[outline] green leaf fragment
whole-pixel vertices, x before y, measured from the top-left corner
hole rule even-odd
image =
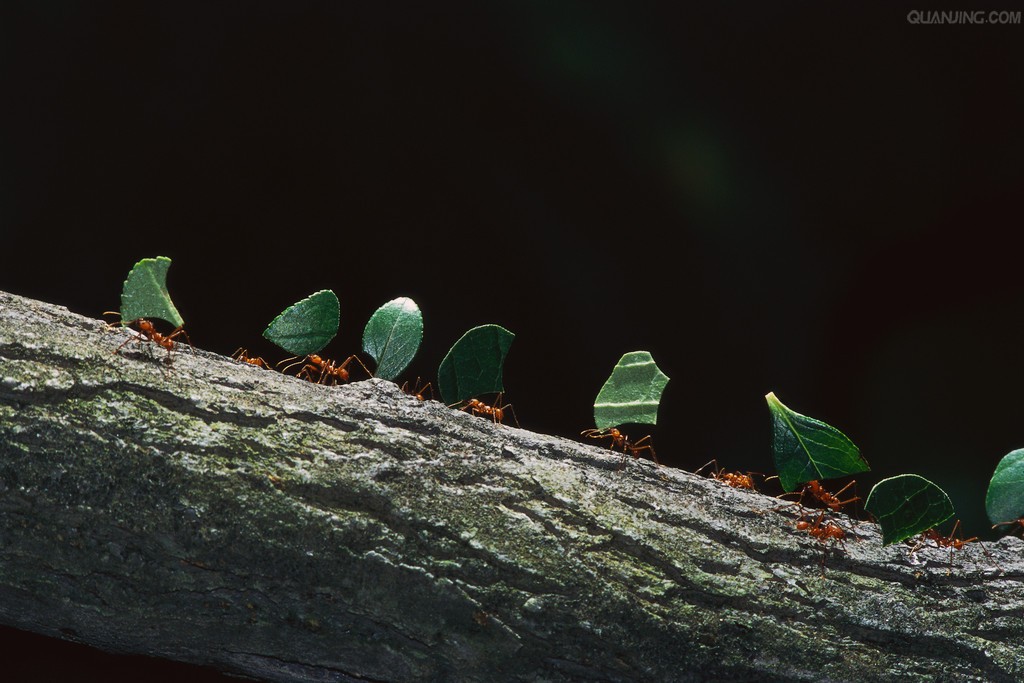
[[[860,456],[859,449],[841,432],[828,424],[793,411],[780,402],[772,391],[765,396],[772,417],[773,431],[772,447],[775,465],[781,485],[786,492],[793,491],[799,484],[814,480],[830,479],[870,470],[866,461]]]
[[[381,306],[371,317],[364,329],[363,338],[363,350],[377,362],[375,376],[392,381],[406,368],[415,356],[420,346],[423,335],[423,320],[421,310],[411,298],[399,297]]]
[[[453,345],[441,363],[438,372],[438,387],[444,402],[450,406],[483,394],[503,392],[502,374],[504,361],[515,335],[498,325],[489,324],[470,329]]]
[[[1024,449],[1017,449],[1009,453],[1000,460],[991,479],[986,496],[986,511],[990,521],[996,525],[1013,521],[1024,517]]]
[[[340,320],[340,302],[332,290],[321,290],[287,308],[270,323],[263,333],[264,337],[289,353],[299,356],[316,353],[328,344],[337,332]]]
[[[657,367],[649,351],[635,351],[623,355],[602,387],[594,403],[594,414],[595,424],[598,429],[606,429],[628,423],[637,424],[656,424],[661,395],[670,379]]]
[[[937,485],[915,474],[903,474],[880,481],[872,489],[865,503],[865,509],[875,517],[882,529],[884,545],[902,541],[935,527],[953,517],[954,508],[947,494]]]
[[[122,290],[120,312],[122,323],[126,323],[143,318],[164,320],[177,328],[184,325],[183,320],[171,299],[166,286],[166,276],[172,260],[167,257],[159,256],[154,258],[145,258],[135,264],[124,282]]]

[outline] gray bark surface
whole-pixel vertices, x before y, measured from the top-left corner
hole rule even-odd
[[[171,367],[153,344],[130,344],[112,353],[130,333],[51,305],[0,292],[0,623],[113,651],[155,655],[273,681],[815,681],[1024,680],[1024,543],[1011,538],[950,556],[945,550],[882,546],[876,525],[849,522],[850,534],[844,545],[822,544],[794,527],[795,514],[772,511],[778,500],[681,471],[623,459],[605,448],[504,426],[401,393],[394,384],[374,379],[338,387],[319,386],[202,351],[176,351]]]

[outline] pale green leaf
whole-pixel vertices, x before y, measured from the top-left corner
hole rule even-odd
[[[171,260],[167,257],[159,256],[154,258],[146,258],[141,260],[132,268],[123,284],[120,312],[122,323],[128,323],[140,319],[158,319],[166,321],[177,328],[184,325],[183,320],[171,299],[166,286],[166,279]]]
[[[595,424],[598,429],[606,429],[628,423],[637,424],[656,424],[661,395],[670,379],[657,367],[649,351],[636,351],[622,355],[594,402],[594,414]]]

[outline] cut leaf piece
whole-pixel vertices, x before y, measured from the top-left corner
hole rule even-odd
[[[797,413],[782,404],[772,391],[765,396],[772,417],[773,431],[772,447],[774,460],[781,485],[786,492],[791,492],[800,484],[813,480],[830,479],[866,471],[871,469],[851,440],[834,427],[813,418]]]
[[[334,337],[338,330],[340,319],[340,302],[332,290],[321,290],[287,308],[271,322],[263,333],[264,337],[288,352],[298,356],[302,356],[318,352]]]
[[[515,335],[498,325],[490,324],[470,329],[453,345],[441,363],[438,372],[438,387],[444,402],[450,406],[480,395],[505,391],[502,382],[503,363]]]
[[[363,350],[377,362],[375,376],[382,379],[393,380],[406,369],[416,354],[421,344],[423,333],[423,323],[422,314],[416,303],[411,298],[399,297],[381,306],[371,317],[364,329],[363,338]]]
[[[602,387],[594,403],[594,414],[595,424],[598,429],[606,429],[624,424],[656,424],[661,395],[670,379],[657,367],[649,351],[635,351],[623,355]]]
[[[1024,517],[1024,449],[1017,449],[1009,453],[1000,460],[991,479],[986,496],[986,511],[991,522],[996,525],[1014,521]]]
[[[123,284],[120,313],[123,324],[142,318],[164,320],[177,328],[183,326],[184,322],[169,295],[166,285],[166,276],[172,260],[167,257],[160,256],[153,258],[144,258],[134,265]]]
[[[884,545],[902,541],[935,527],[953,517],[955,511],[947,494],[937,485],[915,474],[903,474],[880,481],[872,489],[865,503],[865,509],[875,517],[882,529]]]

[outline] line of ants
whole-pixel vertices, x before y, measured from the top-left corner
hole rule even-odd
[[[837,515],[846,515],[844,508],[862,499],[855,494],[844,499],[843,495],[857,484],[853,479],[833,494],[816,479],[805,483],[799,490],[780,494],[776,497],[796,496],[796,500],[770,509],[776,511],[798,506],[801,512],[794,525],[797,531],[804,532],[822,544],[831,541],[845,548],[845,541],[851,533],[839,523]],[[948,536],[934,528],[928,529],[907,542],[910,546],[909,552],[913,554],[930,544],[939,549],[950,549],[949,564],[951,570],[954,551],[963,550],[968,544],[979,541],[977,536],[963,538],[960,532],[960,520],[956,520]],[[754,479],[756,472],[725,471],[714,459],[695,470],[694,475],[710,468],[709,477],[730,487],[744,490],[759,491]],[[1017,525],[1024,529],[1024,518],[992,526]],[[803,506],[806,499],[819,510],[816,515]],[[765,481],[779,478],[761,475]]]
[[[271,370],[275,367],[285,374],[294,367],[300,368],[294,376],[318,384],[335,385],[349,382],[352,378],[348,366],[355,360],[368,378],[372,378],[373,374],[358,356],[352,355],[339,363],[316,354],[286,358],[273,366],[261,357],[250,355],[248,349],[240,347],[231,354],[231,359],[262,369]],[[133,343],[140,345],[151,343],[167,351],[164,363],[171,366],[173,353],[181,341],[175,341],[180,337],[184,337],[186,345],[194,352],[189,336],[182,326],[176,327],[172,332],[165,334],[158,331],[151,320],[139,318],[119,324],[108,324],[106,329],[110,330],[119,326],[127,328],[135,333],[119,345],[112,353],[117,354],[127,345]],[[499,392],[493,404],[489,404],[477,398],[471,398],[452,405],[475,416],[489,417],[495,424],[504,424],[505,414],[510,414],[518,428],[519,422],[512,405],[502,402],[504,392]],[[427,400],[427,394],[433,400],[433,388],[430,382],[423,383],[418,376],[415,384],[403,383],[401,390],[421,401]],[[104,315],[118,315],[118,312],[105,312]]]
[[[848,533],[833,516],[843,513],[845,507],[862,499],[855,495],[842,500],[843,494],[856,484],[853,480],[833,494],[817,480],[810,480],[797,491],[780,494],[779,498],[795,495],[797,500],[772,509],[779,510],[795,505],[800,507],[801,513],[794,526],[797,531],[804,532],[821,543],[832,541],[844,546]],[[284,366],[282,373],[299,366],[296,377],[319,384],[335,385],[351,381],[349,366],[355,360],[369,378],[374,376],[358,356],[352,355],[339,363],[310,353],[303,357],[294,356],[280,361],[275,367]],[[159,332],[151,321],[140,318],[121,324],[135,333],[113,350],[116,355],[128,344],[152,344],[167,351],[164,363],[171,366],[173,352],[182,342],[192,350],[191,340],[182,325],[165,334]],[[660,466],[650,435],[634,440],[616,427],[602,429],[592,428],[581,431],[583,437],[606,442],[609,449],[637,459],[643,454],[649,455],[656,465]],[[958,519],[949,535],[943,535],[934,528],[925,531],[916,538],[910,552],[914,553],[931,543],[937,548],[950,549],[950,566],[953,553],[978,540],[977,536],[965,539],[958,534],[960,523]],[[502,403],[503,393],[498,393],[493,405],[474,398],[451,405],[475,416],[490,418],[494,424],[503,424],[507,412],[519,427],[519,422],[512,405]],[[697,475],[710,467],[710,477],[730,487],[744,490],[759,491],[754,479],[757,472],[726,471],[713,459],[693,472]],[[432,384],[417,377],[415,384],[403,383],[401,390],[421,401],[434,398]],[[234,360],[270,371],[273,367],[261,357],[250,356],[247,349],[240,347],[231,356]],[[803,506],[806,499],[820,508],[813,520]],[[997,524],[992,527],[1016,524],[1024,530],[1024,517],[1013,521]],[[779,478],[760,475],[766,481]],[[107,325],[110,330],[117,325]]]

